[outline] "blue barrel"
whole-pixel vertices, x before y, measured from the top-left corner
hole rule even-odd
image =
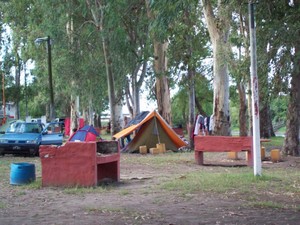
[[[34,182],[36,178],[35,171],[35,164],[23,162],[21,163],[13,163],[11,164],[10,179],[10,184],[13,185],[20,185],[32,182],[33,180]]]

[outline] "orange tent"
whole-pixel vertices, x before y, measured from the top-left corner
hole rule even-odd
[[[155,110],[146,116],[140,123],[136,124],[124,129],[118,133],[112,136],[117,139],[127,136],[135,131],[135,135],[132,140],[124,149],[124,151],[132,152],[139,151],[139,146],[146,145],[148,149],[156,147],[156,144],[160,143],[164,143],[166,147],[166,150],[170,150],[177,151],[179,148],[187,145],[175,132]]]

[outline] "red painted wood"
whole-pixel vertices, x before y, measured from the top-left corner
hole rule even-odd
[[[248,136],[247,137],[217,136],[195,136],[194,138],[195,152],[195,160],[197,164],[202,165],[203,165],[204,155],[203,157],[203,152],[234,152],[247,151],[248,153],[248,164],[250,167],[253,163],[252,154],[252,137]]]
[[[118,148],[117,153],[103,155],[105,154],[97,155],[97,142],[68,142],[62,146],[40,146],[40,155],[42,167],[42,186],[96,186],[98,182],[105,178],[109,178],[114,180],[119,181],[120,177],[120,153]]]

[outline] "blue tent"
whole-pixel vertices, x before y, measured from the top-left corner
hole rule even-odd
[[[77,141],[95,141],[99,134],[95,129],[94,127],[89,125],[85,125],[85,126],[81,128],[74,133],[73,134],[69,139],[68,141],[74,142]]]

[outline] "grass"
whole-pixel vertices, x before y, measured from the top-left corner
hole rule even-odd
[[[270,140],[272,141],[268,142],[263,142],[265,143],[261,144],[267,147],[274,146],[282,146],[284,141],[284,137],[271,137]]]
[[[8,206],[6,204],[0,201],[0,209],[4,209]]]
[[[79,187],[66,187],[63,189],[63,193],[73,195],[83,195],[89,193],[103,193],[108,191],[111,189],[108,187],[103,186],[91,187],[81,187],[77,186]]]
[[[299,178],[300,172],[290,173],[286,171],[277,170],[269,171],[264,171],[263,176],[254,176],[252,172],[252,168],[232,168],[227,171],[220,172],[202,171],[189,173],[183,176],[182,175],[161,185],[163,189],[172,190],[178,190],[185,194],[202,191],[202,192],[223,193],[229,193],[234,192],[238,194],[247,194],[250,190],[259,193],[271,191],[274,194],[285,194],[292,193],[300,195],[300,191],[299,187],[300,183]]]
[[[169,152],[169,153],[157,155],[153,155],[149,154],[145,155],[135,154],[128,154],[126,153],[122,154],[121,160],[126,161],[126,163],[135,164],[146,164],[156,166],[176,165],[178,163],[194,163],[194,159],[191,156],[192,152],[184,153],[175,153]]]
[[[300,171],[292,168],[264,168],[262,176],[253,176],[253,168],[245,167],[217,167],[199,167],[200,169],[195,172],[181,171],[165,177],[163,175],[158,177],[159,181],[158,184],[152,185],[153,191],[158,190],[164,190],[170,192],[175,192],[181,196],[188,198],[191,194],[204,193],[213,195],[216,194],[229,197],[234,197],[245,199],[251,205],[255,207],[274,208],[285,208],[286,206],[280,202],[275,200],[277,195],[284,199],[293,199],[298,203],[300,200]],[[183,153],[168,153],[159,155],[121,154],[121,163],[138,166],[148,165],[154,171],[162,171],[161,168],[166,169],[175,169],[180,164],[190,165],[192,168],[195,164],[193,152],[185,152]],[[29,162],[35,164],[37,177],[36,181],[26,185],[18,186],[14,186],[17,195],[26,195],[26,189],[41,189],[41,167],[39,158],[34,158],[12,157],[6,156],[0,158],[0,186],[9,186],[10,164],[16,162]],[[121,189],[122,185],[109,184],[86,188],[80,187],[65,188],[61,189],[65,194],[78,195],[83,195],[89,193],[104,193],[110,191],[116,191],[121,196],[133,195],[130,189],[126,188]],[[282,146],[284,138],[280,137],[274,137],[270,142],[264,143],[272,146]],[[290,207],[300,212],[300,205],[294,205]],[[150,193],[149,190],[141,190],[141,193],[146,195]],[[0,201],[0,208],[6,208],[5,204]],[[159,203],[159,199],[153,200]],[[211,157],[208,153],[207,158]]]
[[[169,191],[174,191],[180,193],[181,196],[188,198],[192,194],[197,194],[198,192],[205,193],[208,195],[213,195],[218,194],[224,197],[242,199],[246,199],[252,207],[277,208],[285,209],[289,208],[300,212],[300,205],[296,205],[291,202],[281,203],[282,199],[286,200],[292,197],[296,202],[300,200],[300,171],[296,170],[285,170],[282,168],[264,170],[262,176],[253,176],[252,168],[248,168],[229,168],[220,172],[205,171],[193,172],[178,176],[161,184],[157,189]]]

